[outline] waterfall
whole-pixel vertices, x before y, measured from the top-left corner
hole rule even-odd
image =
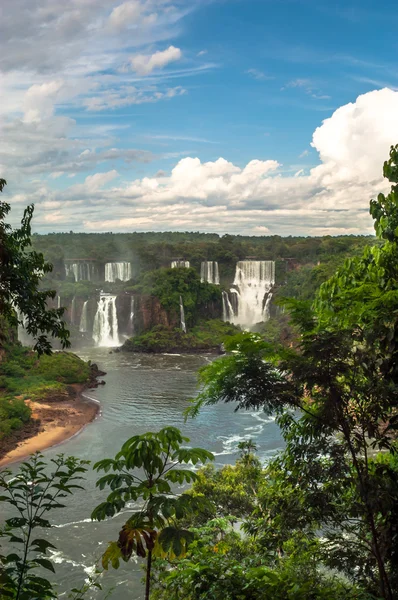
[[[190,268],[190,263],[189,261],[181,260],[173,260],[171,263],[171,268]]]
[[[82,280],[93,281],[96,279],[96,266],[93,262],[85,261],[81,261],[77,262],[69,262],[65,263],[65,267],[66,277],[73,275],[75,282],[82,281]]]
[[[76,314],[75,303],[76,305],[76,300],[75,295],[72,300],[70,314],[70,324],[74,325],[75,324]]]
[[[225,322],[227,321],[232,322],[232,321],[234,317],[235,316],[234,311],[227,292],[223,290],[222,295],[223,317],[223,321]]]
[[[134,301],[134,297],[132,294],[131,298],[130,315],[129,322],[131,335],[135,334],[134,333],[134,308],[135,310]]]
[[[60,309],[61,307],[61,298],[59,294],[57,297],[57,309]]]
[[[132,270],[130,262],[111,262],[105,264],[105,281],[110,282],[115,282],[116,280],[125,281],[129,281],[132,277]]]
[[[264,319],[265,321],[269,320],[270,316],[270,307],[273,295],[272,292],[269,292],[267,296],[264,308]]]
[[[185,320],[185,315],[183,303],[182,296],[180,296],[180,316],[181,328],[184,333],[187,333]]]
[[[218,285],[220,284],[219,275],[219,271],[218,262],[214,261],[203,261],[201,264],[201,282],[207,282],[213,284]]]
[[[81,317],[79,327],[79,332],[84,333],[86,333],[88,329],[87,318],[88,320],[88,300],[86,300],[83,305]]]
[[[27,333],[25,326],[27,321],[26,317],[18,308],[14,307],[18,320],[17,337],[19,342],[24,346],[32,346],[36,343],[33,337]]]
[[[119,345],[117,312],[116,305],[116,296],[101,294],[98,302],[97,309],[94,320],[93,331],[93,338],[97,345],[106,347]]]
[[[236,294],[237,302],[237,309],[231,322],[249,328],[259,322],[266,321],[269,317],[269,309],[272,296],[271,291],[275,282],[275,265],[274,261],[252,261],[238,261],[233,285],[236,286],[230,290]]]

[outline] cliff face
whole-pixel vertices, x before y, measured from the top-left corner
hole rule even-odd
[[[179,325],[179,319],[177,315],[168,313],[161,305],[159,301],[156,297],[142,295],[136,297],[136,304],[134,318],[134,333],[140,333],[150,329],[157,325],[162,325],[168,327],[175,327]]]
[[[148,295],[133,295],[126,293],[122,293],[116,296],[116,304],[119,334],[128,336],[137,335],[149,330],[158,325],[174,328],[180,326],[180,316],[177,306],[175,311],[167,311],[161,304],[158,298]],[[81,320],[85,298],[78,297],[74,298],[61,298],[61,305],[66,308],[63,319],[74,331],[78,330]],[[209,302],[199,310],[198,316],[203,319],[219,319],[223,316],[221,303]],[[94,318],[97,310],[98,296],[93,295],[88,300],[87,306],[86,333],[90,338],[93,330]],[[56,309],[58,301],[56,297],[48,306]]]

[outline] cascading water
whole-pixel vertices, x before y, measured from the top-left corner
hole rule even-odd
[[[93,262],[85,261],[78,262],[66,262],[65,267],[66,277],[73,275],[75,282],[82,281],[82,280],[93,281],[96,279],[97,271],[96,266]]]
[[[135,334],[134,333],[134,312],[135,308],[134,301],[134,296],[131,296],[131,300],[130,313],[129,323],[131,335]]]
[[[70,314],[70,322],[73,326],[75,324],[76,316],[76,299],[77,298],[73,297],[71,305]]]
[[[25,327],[27,320],[27,318],[19,309],[15,308],[15,311],[17,315],[18,320],[17,337],[19,342],[24,346],[33,346],[35,342],[34,338],[28,334]]]
[[[88,332],[88,300],[86,300],[83,305],[81,317],[79,327],[79,332],[84,333]]]
[[[119,345],[118,322],[116,304],[116,296],[101,294],[98,302],[97,309],[94,320],[93,331],[93,339],[98,346],[110,347]]]
[[[226,321],[232,322],[232,321],[234,317],[234,311],[227,292],[223,290],[222,295],[223,319],[224,322],[228,322]]]
[[[180,296],[180,318],[181,328],[184,333],[187,333],[185,320],[185,315],[183,303],[182,296]]]
[[[269,317],[269,312],[272,295],[271,291],[275,283],[275,261],[238,261],[236,268],[235,278],[233,284],[235,287],[230,290],[236,295],[237,303],[237,308],[231,321],[232,322],[245,328],[249,328],[259,322],[266,321]]]
[[[190,268],[190,263],[189,261],[179,260],[173,260],[171,263],[171,268]]]
[[[61,298],[59,294],[57,297],[57,309],[60,309],[61,307]]]
[[[125,281],[129,281],[132,277],[132,267],[130,262],[126,262],[111,262],[105,264],[105,281],[110,282],[115,282],[116,280]]]
[[[203,261],[201,264],[201,282],[207,282],[212,284],[219,285],[220,283],[218,262],[214,261]]]
[[[264,310],[265,321],[269,320],[270,316],[270,307],[273,295],[272,292],[269,292],[266,299]]]

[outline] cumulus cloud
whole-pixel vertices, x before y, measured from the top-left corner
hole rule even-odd
[[[177,163],[167,176],[163,171],[152,177],[143,177],[115,185],[118,173],[114,170],[89,177],[81,184],[72,186],[63,192],[57,192],[41,187],[29,198],[37,202],[37,226],[45,230],[73,228],[100,231],[108,230],[121,231],[134,229],[143,230],[187,229],[262,235],[270,233],[313,235],[355,233],[371,233],[372,225],[368,212],[369,199],[388,186],[382,176],[382,164],[388,155],[389,147],[398,140],[398,92],[384,89],[359,96],[356,101],[338,109],[314,131],[312,145],[319,155],[320,163],[305,174],[283,176],[281,165],[273,159],[249,161],[246,166],[239,166],[223,158],[203,163],[198,157],[185,157]],[[57,222],[45,220],[52,202],[62,202],[56,213]],[[17,202],[24,203],[21,194]]]
[[[139,0],[132,0],[116,6],[112,11],[109,20],[111,26],[117,29],[125,28],[133,24],[137,24],[142,14],[143,7]]]
[[[147,75],[156,69],[160,69],[163,68],[172,62],[180,60],[182,56],[181,50],[171,45],[163,51],[158,51],[152,54],[137,54],[130,59],[132,69],[140,75]]]

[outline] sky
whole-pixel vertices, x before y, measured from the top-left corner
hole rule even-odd
[[[12,206],[12,222],[16,223],[27,203],[35,203],[34,231],[42,233],[57,231],[198,231],[250,235],[311,235],[368,234],[374,232],[369,214],[369,199],[388,188],[381,173],[391,145],[398,143],[398,90],[397,41],[398,11],[393,0],[237,0],[14,0],[0,3],[0,175],[8,181],[3,196]]]

